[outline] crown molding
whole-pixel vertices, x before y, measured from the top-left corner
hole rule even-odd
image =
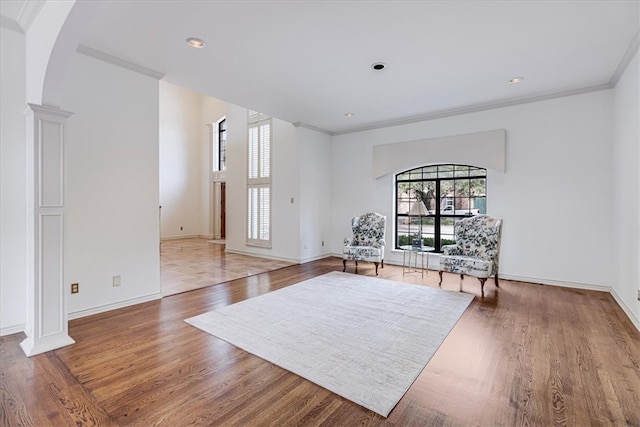
[[[332,132],[332,136],[342,135],[352,133],[414,123],[478,112],[514,106],[570,96],[610,89],[613,87],[608,83],[604,84],[550,93],[518,98],[476,104],[458,108],[448,109],[420,115],[412,116],[396,119],[380,121],[355,128],[341,130]]]
[[[10,18],[3,15],[0,15],[0,27],[25,35],[25,32],[18,22]]]
[[[8,29],[23,34],[27,33],[46,2],[42,0],[32,0],[23,2],[23,6],[15,20],[4,15],[0,15],[0,27]]]
[[[634,56],[638,51],[640,47],[640,30],[639,28],[630,42],[626,51],[609,81],[610,87],[615,87],[627,68]]]
[[[79,53],[125,69],[159,80],[165,77],[165,74],[124,59],[111,55],[85,45],[80,44],[75,50]]]
[[[318,132],[323,133],[327,135],[331,136],[335,135],[333,133],[325,129],[302,122],[298,121],[293,123],[292,123],[295,127],[299,127],[309,129]]]
[[[23,7],[18,16],[17,21],[23,30],[25,34],[28,32],[31,26],[42,9],[47,1],[41,0],[32,0],[30,1],[25,1]]]

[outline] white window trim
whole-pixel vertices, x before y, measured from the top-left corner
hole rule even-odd
[[[246,200],[247,204],[246,237],[246,244],[250,246],[254,246],[266,248],[271,248],[272,242],[272,163],[273,129],[272,119],[259,113],[249,111],[248,117],[247,136],[247,185]],[[268,188],[268,213],[265,219],[268,223],[266,232],[269,238],[255,238],[250,235],[254,221],[254,212],[252,212],[252,206],[250,199],[252,189],[259,189],[262,188]],[[258,151],[257,155],[258,163],[255,167],[258,173],[258,176],[251,177],[252,171],[252,165],[251,140],[250,133],[252,128],[258,128]],[[265,123],[269,123],[268,148],[268,156],[261,158],[260,131]],[[259,161],[267,161],[268,176],[261,176],[260,172],[264,164]],[[261,228],[263,225],[258,217],[257,234],[265,233]],[[257,201],[260,207],[262,201]]]
[[[219,165],[220,161],[219,157],[220,147],[220,130],[219,128],[222,121],[226,120],[226,116],[224,116],[212,124],[210,128],[211,140],[213,142],[212,147],[212,168],[211,168],[213,172],[224,172],[224,170],[220,170]]]

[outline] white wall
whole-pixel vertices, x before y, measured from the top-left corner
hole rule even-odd
[[[227,162],[226,185],[226,251],[246,252],[246,207],[247,145],[247,110],[229,103],[227,110]]]
[[[393,216],[393,176],[373,180],[371,171],[372,149],[375,145],[503,128],[507,129],[507,173],[489,172],[488,213],[505,219],[501,263],[502,276],[542,282],[613,287],[615,295],[636,319],[640,318],[640,305],[635,298],[640,277],[639,227],[640,205],[639,65],[637,53],[615,89],[477,113],[333,137],[333,138],[274,119],[273,249],[267,250],[246,246],[246,108],[220,104],[176,90],[176,96],[195,110],[194,117],[171,117],[166,124],[169,133],[173,124],[189,128],[180,140],[198,139],[200,155],[186,154],[197,165],[198,199],[204,200],[210,157],[206,122],[227,114],[229,148],[227,247],[240,252],[294,260],[312,259],[328,252],[340,253],[343,237],[350,235],[349,218],[369,209]],[[76,113],[70,120],[66,142],[67,200],[65,267],[65,284],[80,282],[80,293],[69,298],[68,308],[75,316],[159,296],[158,224],[159,186],[159,93],[157,81],[77,54],[70,66],[62,108]],[[0,27],[0,138],[0,335],[21,330],[25,320],[26,242],[24,122],[25,53],[24,36]],[[208,206],[196,206],[195,234],[203,234]],[[112,275],[122,274],[122,287],[111,287]],[[386,260],[399,262],[399,255],[388,250]],[[391,248],[393,227],[390,220],[387,239]],[[327,247],[317,246],[324,239]]]
[[[615,296],[628,313],[635,317],[635,322],[640,329],[640,302],[637,297],[640,286],[640,123],[640,55],[637,51],[635,56],[618,82],[614,91],[614,130],[613,159],[614,163],[613,180],[613,228],[615,233],[614,244],[614,268],[617,274],[613,287]]]
[[[226,116],[227,107],[227,103],[218,99],[203,95],[201,95],[200,103],[201,107],[201,118],[199,127],[202,155],[200,160],[201,166],[201,172],[200,179],[203,184],[201,188],[201,207],[200,234],[212,238],[214,237],[214,228],[213,215],[219,217],[220,213],[214,208],[213,179],[213,146],[212,141],[217,141],[217,122]],[[210,135],[210,128],[207,124],[212,125],[212,129],[213,135]]]
[[[0,187],[0,336],[22,331],[26,320],[26,270],[27,264],[26,229],[27,211],[26,179],[25,118],[22,111],[26,104],[25,91],[25,36],[0,26],[0,112]]]
[[[331,165],[331,137],[325,134],[300,127],[296,129],[296,139],[298,144],[300,177],[299,181],[300,251],[299,259],[303,262],[322,257],[331,253],[330,239],[331,235],[331,185],[332,181],[330,163]]]
[[[288,259],[296,261],[300,259],[300,200],[301,196],[300,185],[301,166],[299,162],[299,146],[296,136],[296,128],[290,123],[274,118],[272,124],[273,131],[272,136],[272,214],[271,218],[272,226],[272,249],[266,251],[256,248],[250,251],[254,253],[261,253],[266,256]]]
[[[212,123],[224,116],[227,103],[160,80],[160,203],[162,207],[161,226],[161,238],[170,238],[196,236],[211,236],[212,232],[210,223],[211,207],[211,145],[207,123]]]
[[[162,207],[161,226],[161,238],[196,236],[201,234],[201,189],[203,185],[201,173],[203,156],[201,140],[200,94],[166,82],[160,81],[159,89],[160,93],[160,167],[160,203]]]
[[[166,82],[160,82],[160,197],[162,208],[162,238],[211,234],[211,147],[207,125],[227,116],[227,214],[226,249],[233,252],[296,261],[316,258],[330,253],[330,161],[331,137],[308,129],[296,128],[290,123],[273,118],[272,171],[272,245],[270,249],[246,245],[246,212],[247,110]],[[178,230],[182,224],[184,231]]]
[[[270,258],[296,261],[300,260],[300,178],[299,149],[296,137],[296,128],[290,123],[274,118],[272,124],[272,203],[271,208],[272,248],[265,248],[247,245],[246,241],[247,143],[247,110],[238,106],[229,105],[227,113],[227,222],[226,251],[249,254]]]
[[[160,297],[159,260],[158,117],[158,81],[153,79],[76,53],[68,69],[63,108],[75,114],[69,119],[65,143],[66,199],[65,286],[79,282],[81,292],[69,296],[68,307],[71,318]],[[120,287],[112,287],[113,275],[121,275],[122,283]]]
[[[372,176],[372,147],[376,145],[505,128],[507,132],[507,149],[506,174],[488,170],[487,213],[504,219],[503,238],[501,252],[501,275],[515,279],[595,287],[611,286],[613,281],[612,255],[613,241],[611,226],[613,217],[611,189],[613,169],[611,147],[612,119],[612,91],[608,90],[540,102],[334,137],[332,161],[333,175],[333,218],[332,251],[340,254],[342,239],[350,234],[349,218],[370,209],[388,216],[386,261],[399,262],[401,255],[392,251],[393,241],[393,175],[388,175],[376,180]],[[429,158],[416,159],[416,165],[429,163]]]
[[[51,92],[52,88],[45,85],[45,78],[52,78],[51,74],[58,76],[58,72],[62,71],[59,66],[61,58],[57,55],[53,54],[56,49],[56,43],[63,27],[66,31],[66,43],[59,44],[58,53],[64,55],[61,50],[67,50],[68,46],[73,46],[72,41],[77,35],[77,29],[78,21],[82,22],[82,18],[88,18],[94,15],[86,8],[76,4],[76,1],[44,1],[41,9],[29,27],[26,37],[27,39],[25,60],[26,66],[25,70],[26,84],[25,88],[27,101],[31,103],[57,105],[58,99],[43,99],[45,91]],[[73,8],[80,12],[71,18]],[[92,2],[95,6],[99,6],[99,2]],[[54,77],[51,81],[58,82]]]

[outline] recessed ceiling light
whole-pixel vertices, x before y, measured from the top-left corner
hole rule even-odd
[[[520,83],[524,81],[524,77],[515,77],[511,79],[510,78],[509,83],[513,84],[518,83]]]
[[[206,45],[204,41],[198,38],[192,37],[189,38],[185,41],[191,46],[195,48],[202,48]]]
[[[377,62],[373,64],[372,64],[371,68],[376,71],[380,71],[386,68],[387,65],[385,63],[381,62]]]
[[[345,116],[349,118],[354,117],[355,114],[353,113],[345,113]]]

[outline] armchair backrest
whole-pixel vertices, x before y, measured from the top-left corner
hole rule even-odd
[[[456,224],[455,229],[456,245],[463,255],[495,261],[493,262],[497,268],[500,245],[502,220],[486,215],[479,215],[461,220]]]
[[[380,247],[384,246],[384,242],[386,225],[386,217],[380,214],[374,212],[370,212],[357,216],[352,219],[353,243],[354,246],[367,246]]]

